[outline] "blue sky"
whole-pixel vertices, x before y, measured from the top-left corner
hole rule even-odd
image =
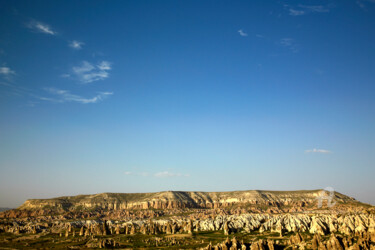
[[[170,190],[226,191],[255,189],[278,190],[315,189],[329,187],[375,205],[375,153],[375,59],[375,2],[367,0],[349,1],[0,1],[0,206],[19,206],[25,199],[105,192],[152,192]]]

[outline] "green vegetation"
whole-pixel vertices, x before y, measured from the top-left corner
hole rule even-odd
[[[51,233],[47,234],[45,233],[33,235],[31,234],[24,234],[16,235],[9,233],[0,233],[0,245],[4,247],[21,249],[52,248],[85,248],[91,243],[95,244],[101,240],[110,239],[115,241],[119,246],[119,248],[127,248],[129,247],[137,249],[147,248],[166,249],[193,249],[206,246],[211,242],[214,245],[224,241],[228,238],[232,240],[234,236],[239,242],[243,241],[247,243],[259,239],[279,239],[278,233],[262,233],[256,232],[248,233],[240,232],[227,236],[223,234],[223,231],[205,231],[195,232],[191,235],[187,234],[182,234],[168,235],[164,234],[154,235],[144,235],[138,233],[134,235],[124,235],[90,236],[86,237],[78,236],[78,230],[76,230],[76,237],[71,236],[65,237],[58,234]],[[293,234],[285,236],[286,238]]]

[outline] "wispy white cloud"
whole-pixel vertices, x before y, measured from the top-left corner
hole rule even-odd
[[[301,5],[300,3],[300,5],[292,7],[288,5],[284,5],[285,8],[289,11],[289,15],[294,16],[300,16],[311,13],[326,13],[330,11],[329,7],[328,6],[320,5]]]
[[[96,66],[101,70],[111,70],[111,64],[107,61],[103,61],[101,62]]]
[[[239,30],[238,31],[239,35],[243,37],[247,37],[249,35],[246,33],[241,29]]]
[[[292,46],[294,42],[295,41],[291,38],[284,38],[280,40],[280,44],[284,46]]]
[[[53,30],[50,26],[41,22],[33,20],[34,21],[30,21],[27,25],[27,27],[34,31],[51,35],[57,35],[57,32]]]
[[[73,94],[69,91],[55,88],[44,88],[42,93],[40,89],[32,89],[18,85],[19,84],[0,81],[0,85],[7,87],[9,94],[20,96],[32,98],[33,100],[48,101],[48,102],[61,103],[72,102],[84,104],[97,103],[104,100],[114,94],[112,92],[97,92],[96,96],[89,97],[85,97],[77,94]],[[34,107],[34,105],[39,102],[29,100],[29,103],[32,102]]]
[[[96,65],[94,65],[86,61],[83,61],[80,66],[73,67],[72,71],[78,78],[81,82],[86,83],[90,83],[96,81],[105,79],[109,77],[109,72],[107,72],[111,70],[111,63],[106,61],[102,61],[100,62]]]
[[[9,83],[4,83],[1,85],[5,85],[10,86],[9,82],[13,82],[13,78],[16,74],[16,72],[10,68],[6,66],[2,66],[1,68],[0,66],[0,75],[1,79]]]
[[[332,153],[331,151],[323,149],[318,149],[314,148],[314,149],[305,150],[305,153],[318,153],[327,154]]]
[[[6,76],[15,75],[15,71],[11,69],[8,67],[0,67],[0,75]]]
[[[85,43],[75,40],[74,40],[69,43],[69,47],[74,48],[72,49],[80,50],[84,44]]]
[[[294,53],[300,52],[299,51],[299,46],[295,43],[294,39],[290,38],[282,38],[280,41],[280,45],[281,45],[289,49]]]
[[[326,13],[330,11],[329,7],[321,5],[299,5],[299,8],[301,8],[307,11],[307,12],[320,13]]]
[[[86,61],[83,61],[80,66],[74,67],[73,68],[74,73],[78,74],[82,74],[88,72],[89,72],[95,69],[95,66],[94,66],[90,63]]]
[[[156,173],[155,172],[154,177],[160,178],[175,177],[189,177],[190,175],[188,174],[174,173],[167,171],[163,171],[161,172]]]
[[[124,174],[127,175],[132,175],[133,173],[129,171],[125,171]]]
[[[300,16],[305,14],[306,12],[302,10],[298,10],[291,8],[289,10],[289,15],[296,16]]]
[[[83,104],[96,103],[103,100],[111,95],[113,95],[113,92],[100,92],[95,96],[90,98],[86,98],[75,94],[71,94],[70,92],[66,90],[62,90],[54,88],[46,88],[45,90],[54,96],[52,97],[38,97],[38,99],[46,101],[56,102],[60,103],[69,102],[75,102]]]

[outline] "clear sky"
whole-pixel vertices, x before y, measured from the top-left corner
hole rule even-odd
[[[375,0],[323,1],[124,1],[10,1],[0,0],[0,207],[18,207],[25,199],[108,192],[153,192],[169,190],[203,191],[316,189],[328,187],[375,205]]]

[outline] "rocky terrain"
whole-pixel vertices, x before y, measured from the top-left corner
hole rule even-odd
[[[0,246],[23,248],[56,247],[83,248],[135,248],[218,249],[369,249],[375,249],[375,211],[374,207],[357,201],[340,193],[328,193],[322,190],[285,192],[271,191],[203,192],[168,192],[137,194],[114,194],[110,193],[39,200],[28,200],[20,208],[0,213]]]
[[[277,207],[307,207],[316,204],[317,198],[326,195],[322,190],[302,191],[269,191],[252,190],[248,191],[220,192],[193,192],[171,191],[152,193],[106,193],[91,195],[68,196],[50,199],[31,199],[26,201],[18,210],[25,210],[47,208],[53,208],[65,210],[90,209],[97,208],[111,210],[136,209],[167,209],[190,208],[223,208],[235,205],[267,205]],[[347,204],[360,203],[353,198],[334,192],[334,197],[335,201],[341,204]]]

